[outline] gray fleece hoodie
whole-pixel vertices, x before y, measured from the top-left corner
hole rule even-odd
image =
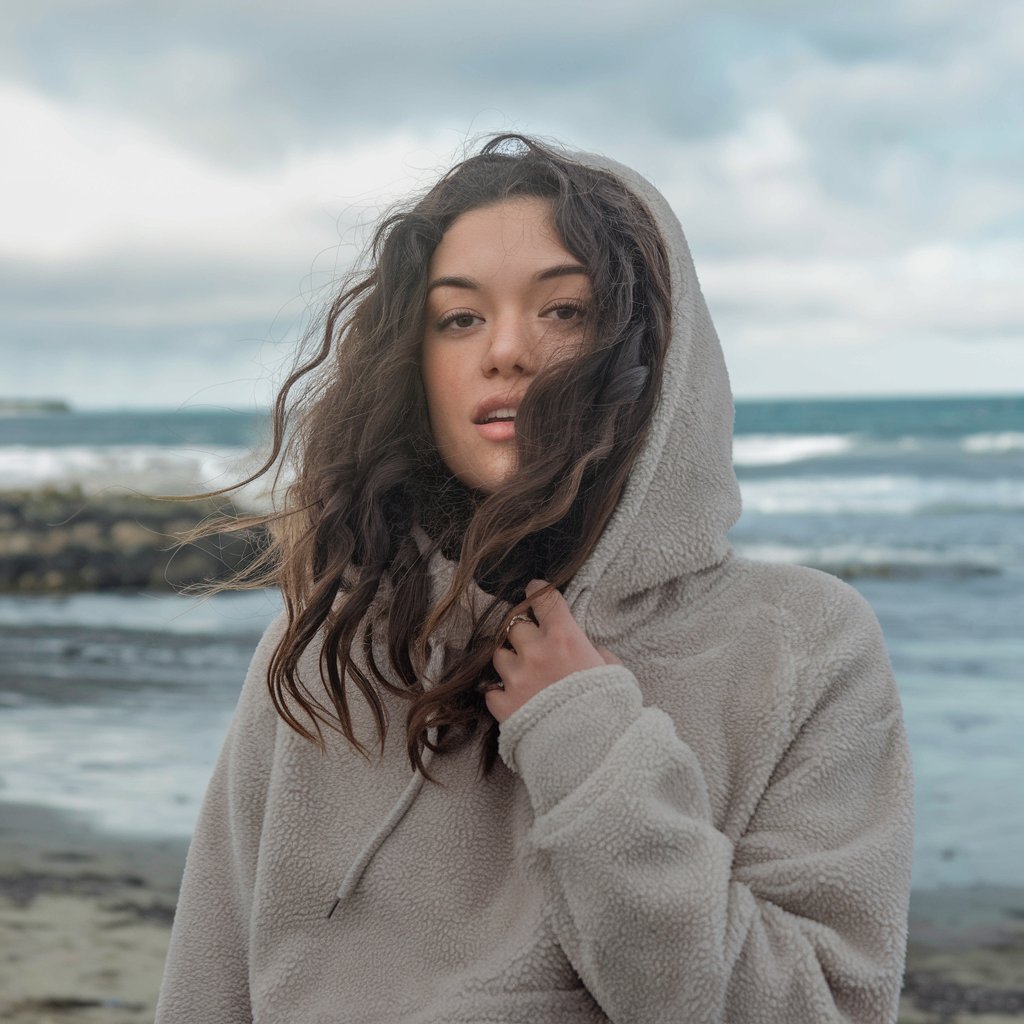
[[[670,250],[675,319],[662,394],[646,448],[598,545],[564,593],[578,624],[625,663],[577,671],[537,693],[502,724],[496,768],[488,780],[478,778],[476,746],[428,762],[442,789],[411,773],[404,747],[404,704],[383,692],[392,721],[382,758],[369,763],[334,732],[326,756],[289,729],[274,712],[266,687],[267,662],[284,628],[281,618],[270,626],[255,654],[204,801],[187,860],[157,1012],[157,1024],[543,1024],[553,1022],[664,1024],[883,1024],[895,1021],[905,959],[913,838],[913,775],[901,703],[877,617],[857,591],[832,575],[806,567],[753,561],[736,555],[726,537],[742,508],[731,456],[733,404],[723,357],[679,222],[661,194],[637,173],[602,156],[567,151],[566,156],[615,172],[648,203]],[[465,621],[434,640],[424,686],[432,685],[448,651],[465,641]],[[371,712],[353,687],[356,734],[374,750]],[[437,552],[430,561],[435,598],[454,567]],[[315,687],[317,650],[309,650],[299,670]]]

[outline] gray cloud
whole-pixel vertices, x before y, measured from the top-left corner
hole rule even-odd
[[[5,311],[5,326],[0,336],[16,324],[58,324],[63,322],[107,324],[133,329],[164,325],[182,326],[234,324],[257,317],[266,324],[283,308],[309,304],[313,297],[294,276],[294,267],[285,267],[266,257],[230,266],[224,258],[203,260],[202,255],[149,252],[115,252],[91,259],[43,263],[0,259],[0,301]]]
[[[880,265],[902,267],[873,316],[912,333],[915,327],[968,341],[973,333],[965,268],[1012,259],[1024,226],[1024,135],[1011,119],[1013,98],[1024,94],[1020,6],[1005,0],[900,0],[841,6],[801,0],[642,0],[628,10],[604,0],[583,7],[532,1],[493,9],[461,0],[433,8],[410,0],[358,5],[312,0],[290,5],[262,0],[97,3],[80,0],[8,0],[0,17],[0,50],[9,78],[74,109],[107,111],[258,189],[295,154],[350,152],[404,131],[410,139],[449,139],[452,152],[473,131],[524,129],[605,151],[642,169],[670,194],[729,327],[743,337],[743,318],[757,319],[783,337],[844,319],[867,337],[874,321],[858,319],[856,292],[842,280],[845,260],[862,267],[861,281],[887,282]],[[147,389],[157,379],[188,393],[223,370],[224,382],[258,371],[266,337],[291,338],[332,277],[352,253],[332,250],[331,218],[341,211],[344,229],[355,217],[320,195],[321,217],[301,202],[277,206],[276,235],[246,235],[242,253],[207,233],[161,247],[159,236],[120,237],[71,257],[11,259],[0,268],[0,351],[50,360],[50,366],[22,361],[22,385],[29,392],[58,377],[70,389],[90,365],[107,371],[105,394],[128,384],[133,358]],[[1024,314],[1011,300],[1002,263],[983,282],[986,337],[1014,337]],[[932,278],[914,278],[915,250],[956,252]],[[305,218],[302,231],[282,246],[281,225]],[[818,266],[834,267],[833,277],[808,286]],[[919,291],[901,306],[903,284]],[[442,167],[422,166],[424,180]]]
[[[297,147],[346,147],[375,138],[383,127],[439,125],[460,132],[494,125],[515,129],[524,110],[571,135],[602,139],[610,129],[624,141],[653,136],[668,142],[727,134],[751,107],[784,108],[812,146],[815,172],[828,188],[855,201],[871,201],[874,167],[894,150],[913,145],[925,172],[941,174],[943,164],[984,160],[1010,127],[1008,97],[1024,90],[1024,63],[1011,51],[1001,55],[998,42],[1018,17],[1013,4],[992,0],[978,4],[904,2],[843,5],[756,0],[715,4],[659,0],[632,7],[628,17],[613,3],[589,4],[584,17],[575,6],[534,2],[492,9],[457,1],[441,8],[406,2],[353,5],[310,1],[294,5],[220,0],[215,3],[77,3],[51,0],[9,12],[9,55],[22,76],[53,96],[80,98],[139,118],[181,144],[233,166],[269,166]]]
[[[182,142],[228,162],[272,162],[294,145],[318,146],[351,143],[374,136],[383,124],[464,123],[475,116],[514,119],[517,110],[550,104],[550,112],[570,123],[606,124],[609,116],[645,121],[649,116],[675,134],[721,127],[730,114],[727,84],[704,42],[708,29],[677,4],[649,3],[623,17],[618,5],[589,5],[585,17],[572,7],[537,3],[490,9],[468,4],[428,5],[384,3],[352,9],[344,5],[254,5],[223,2],[209,5],[124,4],[65,6],[56,18],[45,3],[16,19],[12,34],[22,75],[53,96],[87,98],[141,117]]]

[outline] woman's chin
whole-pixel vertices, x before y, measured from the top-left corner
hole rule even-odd
[[[514,456],[493,458],[481,460],[454,473],[468,487],[483,494],[491,494],[510,478],[514,470]]]

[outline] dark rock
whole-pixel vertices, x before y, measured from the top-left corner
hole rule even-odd
[[[124,493],[86,496],[76,489],[68,491],[0,492],[0,520],[6,527],[0,535],[0,592],[40,593],[114,589],[165,590],[224,581],[249,567],[269,541],[265,531],[258,529],[244,534],[220,533],[179,547],[179,537],[220,513],[230,517],[238,514],[236,509],[220,500],[174,501]]]

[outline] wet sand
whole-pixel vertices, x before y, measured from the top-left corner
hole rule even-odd
[[[37,1024],[147,1024],[152,1021],[187,844],[176,840],[115,837],[95,830],[77,816],[22,804],[0,804],[0,1020]],[[900,1020],[903,1024],[988,1024],[1024,1020],[1024,888],[980,887],[913,892],[911,901],[910,936]]]
[[[988,1024],[1024,1020],[1024,888],[981,886],[969,888],[911,891],[910,930],[899,1024]]]
[[[187,845],[184,841],[120,839],[93,830],[78,817],[29,805],[0,803],[0,1020],[46,1024],[53,1022],[151,1024]]]

